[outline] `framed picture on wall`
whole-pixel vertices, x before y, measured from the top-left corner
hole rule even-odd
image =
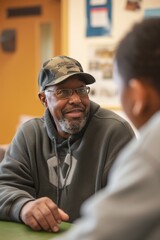
[[[92,85],[91,84],[91,89],[90,96],[91,100],[98,102],[101,106],[105,106],[111,108],[120,108],[120,104],[118,95],[117,90],[116,84],[113,79],[113,65],[115,50],[115,45],[91,45],[93,46],[88,46],[88,59],[87,64],[88,72],[94,76],[97,82]]]

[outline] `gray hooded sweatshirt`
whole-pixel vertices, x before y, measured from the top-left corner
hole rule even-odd
[[[74,135],[65,140],[58,137],[54,121],[47,108],[44,117],[31,119],[22,125],[18,130],[10,145],[8,150],[0,166],[0,219],[6,220],[21,221],[19,217],[20,211],[23,205],[27,202],[45,196],[50,198],[62,209],[69,214],[71,222],[78,218],[80,208],[83,202],[107,184],[108,173],[111,166],[120,150],[129,142],[134,135],[134,133],[128,122],[113,112],[101,108],[98,104],[91,102],[90,114],[86,125],[79,134]]]

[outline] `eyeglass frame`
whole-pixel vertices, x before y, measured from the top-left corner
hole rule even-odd
[[[46,92],[51,92],[56,93],[54,94],[58,97],[56,98],[62,99],[66,99],[70,98],[73,94],[75,91],[76,93],[80,98],[88,96],[88,95],[90,91],[90,87],[88,86],[84,86],[82,87],[81,87],[73,89],[66,89],[68,88],[64,89],[58,89],[54,90],[47,88],[43,91]],[[62,91],[65,90],[65,91],[67,90],[69,95],[65,97],[62,97],[58,96],[58,92]],[[86,93],[81,95],[77,90],[78,90],[81,89],[85,89],[86,91]]]

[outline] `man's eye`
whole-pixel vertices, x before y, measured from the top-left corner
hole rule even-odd
[[[64,92],[62,90],[58,90],[57,93],[57,95],[60,95]]]
[[[66,92],[63,90],[58,90],[57,93],[57,95],[62,95]]]
[[[68,95],[68,90],[66,89],[67,90],[64,89],[62,90],[57,91],[57,95],[60,96],[64,96]]]
[[[82,89],[78,89],[78,93],[81,94],[86,94],[86,89],[84,88],[80,88]]]
[[[81,89],[82,94],[83,93],[86,93],[86,89]]]

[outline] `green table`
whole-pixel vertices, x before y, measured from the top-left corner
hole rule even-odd
[[[34,231],[25,225],[23,224],[12,222],[4,221],[0,221],[0,239],[3,240],[48,240],[52,238],[54,238],[54,236],[58,236],[59,235],[70,228],[71,224],[63,222],[60,226],[60,231],[57,233],[52,233],[41,231],[40,232]]]

